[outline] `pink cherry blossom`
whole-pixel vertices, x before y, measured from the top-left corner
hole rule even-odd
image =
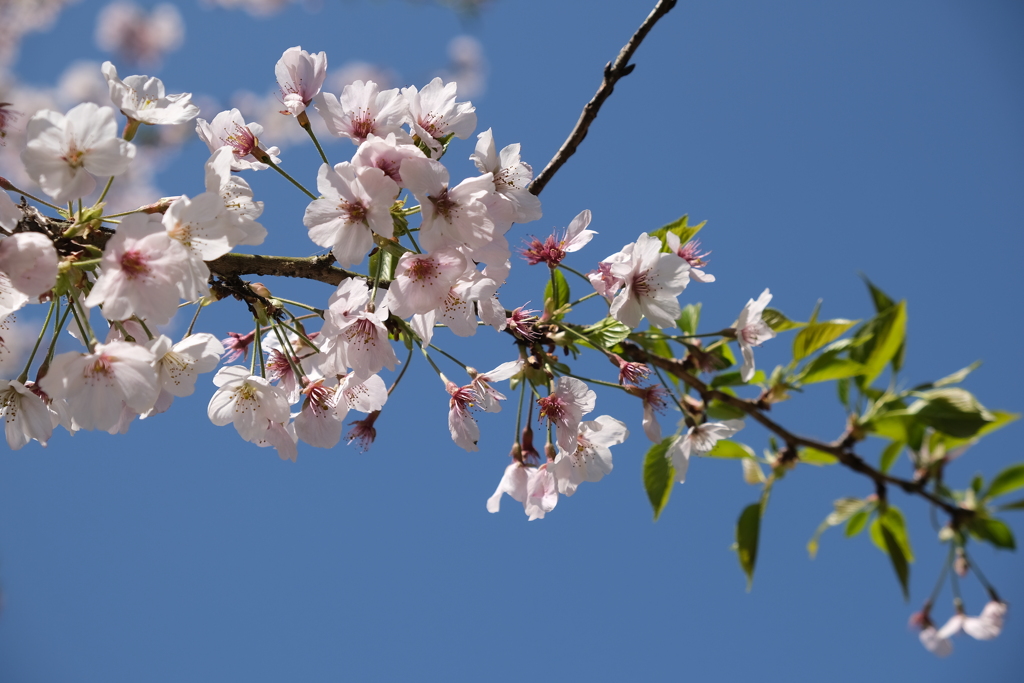
[[[611,273],[623,282],[623,288],[616,295],[610,307],[610,315],[631,328],[636,328],[643,317],[648,318],[653,326],[660,328],[673,328],[681,312],[677,298],[685,288],[689,279],[689,265],[676,254],[661,253],[662,241],[643,232],[638,239],[627,260],[618,261],[612,264]]]
[[[426,159],[425,155],[417,146],[403,142],[402,138],[393,133],[389,133],[386,137],[378,137],[372,134],[360,145],[352,159],[352,165],[359,167],[373,167],[378,168],[401,187],[405,186],[400,173],[401,166],[404,160],[411,158]]]
[[[506,400],[505,396],[493,388],[492,383],[509,379],[520,373],[525,362],[521,359],[503,363],[491,371],[484,373],[477,373],[473,368],[466,368],[472,378],[471,386],[476,394],[478,407],[487,412],[500,412],[501,408],[499,401]]]
[[[515,500],[522,503],[530,521],[542,518],[557,505],[558,495],[558,483],[546,464],[536,468],[526,466],[514,461],[506,469],[495,493],[488,500],[486,505],[488,512],[495,513],[500,510],[500,500],[503,493],[507,493]]]
[[[18,224],[23,219],[23,214],[21,210],[4,190],[0,190],[0,227],[12,233]]]
[[[445,383],[446,390],[450,396],[448,421],[450,433],[454,442],[467,451],[474,452],[479,450],[477,445],[480,435],[479,427],[470,410],[474,408],[478,400],[477,392],[470,386],[460,386],[448,380],[442,374],[441,378]]]
[[[219,212],[215,220],[225,220],[239,229],[245,236],[236,244],[254,246],[262,244],[267,234],[266,228],[255,220],[263,213],[263,202],[254,201],[252,190],[246,181],[230,174],[235,160],[233,154],[228,148],[221,148],[214,151],[205,166],[205,183],[207,193],[218,195],[223,205],[223,210]]]
[[[102,273],[85,301],[85,305],[91,307],[102,305],[103,315],[110,320],[123,320],[136,314],[159,325],[166,324],[176,312],[179,301],[178,283],[190,277],[189,254],[184,246],[170,237],[163,229],[160,218],[141,214],[133,214],[124,218],[117,231],[105,247],[101,265]]]
[[[74,107],[65,116],[49,110],[38,111],[28,122],[26,133],[28,143],[21,155],[27,172],[56,203],[60,204],[89,195],[96,187],[94,175],[104,177],[117,176],[125,172],[136,154],[136,146],[118,137],[114,109],[87,102]]]
[[[282,95],[284,107],[294,116],[303,113],[308,105],[320,91],[326,76],[327,61],[326,52],[311,54],[297,46],[286,50],[275,66],[275,72]]]
[[[777,335],[762,318],[763,311],[772,298],[769,290],[765,289],[756,301],[752,299],[743,308],[735,325],[736,337],[742,353],[743,361],[740,372],[743,381],[750,381],[755,371],[753,348]]]
[[[397,88],[381,92],[373,81],[365,82],[358,80],[345,86],[340,99],[328,92],[321,92],[314,100],[315,106],[332,134],[338,137],[347,137],[358,145],[364,142],[372,135],[383,138],[391,134],[409,139],[402,126],[408,117],[408,104]]]
[[[15,234],[0,240],[0,272],[6,275],[13,287],[29,297],[37,297],[51,290],[56,282],[58,263],[58,256],[51,240],[42,234],[34,232],[26,232]]]
[[[684,245],[680,245],[680,238],[676,233],[669,231],[666,235],[666,242],[670,250],[685,260],[690,266],[690,279],[703,283],[715,282],[715,276],[706,273],[700,269],[708,263],[704,260],[711,252],[700,253],[700,240],[691,240]]]
[[[562,235],[552,234],[543,242],[536,238],[532,239],[521,253],[530,265],[535,265],[542,262],[553,268],[559,264],[565,257],[569,253],[577,251],[591,241],[596,231],[586,229],[591,221],[591,212],[585,209],[573,219]]]
[[[588,388],[584,382],[571,377],[559,377],[554,390],[548,396],[538,399],[537,402],[541,409],[540,415],[556,426],[558,447],[566,451],[575,450],[578,431],[582,416],[592,411],[596,404],[596,393]]]
[[[426,254],[418,254],[411,252],[403,254],[395,268],[395,277],[388,289],[385,302],[390,311],[401,318],[416,314],[424,314],[437,308],[442,305],[456,281],[467,269],[466,259],[459,251],[449,248]]]

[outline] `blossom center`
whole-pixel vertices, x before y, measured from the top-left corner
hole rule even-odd
[[[407,271],[408,278],[417,281],[430,280],[437,278],[437,267],[432,259],[422,258],[413,258]]]
[[[339,209],[346,221],[351,224],[358,223],[365,223],[368,213],[367,209],[361,201],[350,202],[342,200],[339,205]]]
[[[352,127],[352,131],[354,136],[360,139],[364,139],[375,130],[375,119],[369,110],[363,109],[351,119]]]
[[[235,124],[235,129],[233,133],[229,135],[221,140],[231,147],[236,157],[244,157],[252,153],[259,142],[248,127]]]
[[[70,140],[66,153],[61,158],[72,168],[79,168],[83,166],[86,150],[79,150],[74,140]]]
[[[424,130],[436,139],[444,137],[444,116],[436,112],[430,112],[420,118],[419,123]]]
[[[148,264],[148,259],[138,250],[128,250],[122,256],[120,262],[121,270],[129,280],[133,280],[150,272]]]
[[[437,196],[428,195],[428,198],[434,206],[436,211],[447,220],[451,222],[451,214],[459,207],[458,203],[451,198],[447,187],[445,186]]]
[[[540,417],[545,417],[550,421],[554,423],[564,423],[568,415],[568,405],[561,397],[556,394],[550,395],[537,400],[540,408]]]

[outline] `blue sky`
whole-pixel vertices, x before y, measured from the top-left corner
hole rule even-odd
[[[536,677],[605,681],[683,678],[732,681],[1017,680],[1023,663],[1017,606],[1024,605],[1024,562],[1016,555],[979,547],[976,559],[1012,606],[1005,633],[990,644],[959,639],[953,657],[940,662],[922,649],[905,622],[931,589],[943,555],[922,505],[893,494],[908,517],[915,553],[909,605],[903,603],[887,559],[865,538],[827,532],[815,561],[803,547],[836,498],[869,494],[869,482],[838,468],[799,467],[777,485],[766,517],[754,589],[748,594],[731,546],[736,516],[757,494],[732,461],[698,460],[655,525],[639,477],[645,442],[637,404],[600,392],[597,411],[626,419],[633,435],[614,451],[615,470],[531,524],[508,497],[496,516],[483,509],[505,466],[512,430],[509,414],[484,417],[481,453],[463,453],[447,437],[444,390],[426,365],[417,361],[382,416],[371,451],[303,449],[293,465],[210,424],[205,415],[210,384],[160,418],[134,424],[126,436],[84,433],[0,456],[0,681],[521,680]],[[820,297],[826,317],[865,318],[872,312],[858,272],[909,303],[907,385],[941,377],[980,358],[986,362],[965,384],[990,408],[1024,413],[1021,312],[1024,188],[1024,8],[1013,2],[914,2],[683,2],[653,30],[576,155],[542,193],[545,218],[510,235],[510,241],[565,225],[584,207],[592,210],[598,237],[568,263],[581,270],[684,213],[709,223],[702,236],[718,283],[689,286],[681,300],[704,302],[704,329],[727,327],[747,300],[770,286],[775,307],[804,320]],[[473,21],[426,3],[351,1],[326,3],[317,14],[292,6],[268,21],[185,2],[186,42],[157,72],[172,93],[187,90],[228,100],[235,90],[269,91],[279,53],[293,45],[327,52],[332,66],[356,59],[394,68],[403,84],[423,85],[445,62],[448,40],[465,32],[480,39],[490,66],[487,91],[475,100],[481,129],[493,128],[498,145],[521,141],[524,159],[541,169],[563,140],[614,55],[650,9],[646,2],[496,2]],[[72,59],[105,60],[90,39],[99,4],[86,1],[70,7],[50,32],[27,38],[16,71],[28,82],[52,83]],[[300,221],[305,201],[294,189],[265,174],[248,177],[266,206],[267,253],[314,254]],[[778,420],[815,437],[834,439],[844,424],[829,385],[774,408]],[[948,469],[955,484],[1022,459],[1019,424],[988,438]],[[159,179],[167,194],[200,191],[206,149],[196,140]],[[501,300],[509,307],[542,299],[537,274],[518,263]],[[514,348],[482,337],[452,347],[485,369],[511,358]],[[246,331],[244,309],[228,301],[203,320],[210,332]],[[308,181],[316,175],[316,152],[308,145],[286,149],[285,166]],[[785,361],[790,338],[784,335],[758,351],[761,368]],[[278,295],[315,299],[328,293],[317,286],[269,283]],[[964,599],[975,614],[985,601],[975,581],[967,581]],[[760,451],[765,436],[751,427],[742,439]],[[934,610],[941,621],[952,609],[946,592]],[[454,143],[451,159],[469,156],[472,143]],[[452,163],[453,175],[471,172],[469,163]],[[608,373],[604,360],[584,374]]]

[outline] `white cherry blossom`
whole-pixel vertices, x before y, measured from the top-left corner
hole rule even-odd
[[[474,408],[478,399],[476,393],[471,386],[461,386],[457,385],[441,375],[441,379],[445,382],[446,391],[450,394],[448,421],[450,433],[454,442],[467,451],[474,452],[479,450],[477,444],[480,437],[480,432],[478,424],[470,411]]]
[[[464,245],[471,247],[482,247],[494,238],[495,226],[484,201],[494,192],[490,173],[464,180],[457,186],[449,188],[449,171],[439,162],[428,159],[410,158],[402,162],[401,173],[406,186],[421,204],[422,221],[420,234],[422,247],[430,251],[447,246]]]
[[[460,139],[467,139],[476,127],[477,119],[474,106],[468,102],[456,103],[457,83],[451,82],[444,84],[441,78],[437,77],[421,90],[417,91],[415,86],[402,89],[402,95],[406,98],[409,109],[409,118],[413,131],[432,152],[432,156],[437,157],[442,150],[441,140],[451,134]]]
[[[735,419],[718,422],[706,422],[698,426],[691,427],[686,434],[677,437],[671,442],[665,456],[670,459],[675,471],[675,477],[681,483],[685,483],[690,457],[694,455],[702,455],[712,450],[718,441],[729,438],[744,427],[743,420]]]
[[[7,444],[13,450],[18,450],[35,438],[44,447],[52,434],[53,426],[49,410],[43,400],[20,382],[13,380],[0,380],[0,416],[4,421]]]
[[[685,260],[690,266],[689,274],[691,280],[703,283],[710,283],[716,281],[716,277],[701,270],[706,264],[704,257],[708,256],[710,252],[700,253],[700,240],[692,240],[681,246],[679,235],[670,231],[666,235],[666,243],[670,250]]]
[[[941,658],[949,656],[953,650],[953,646],[949,638],[940,636],[935,626],[929,624],[922,629],[919,634],[919,640],[926,649]]]
[[[430,253],[418,254],[411,252],[406,253],[401,256],[395,268],[395,277],[389,287],[385,301],[390,311],[401,318],[405,318],[411,315],[428,313],[442,305],[456,281],[468,269],[465,257],[457,250],[449,248]]]
[[[557,505],[558,493],[557,483],[547,464],[532,469],[514,461],[506,469],[496,491],[488,500],[486,505],[488,512],[495,513],[500,510],[500,500],[503,493],[507,493],[515,500],[522,503],[530,521],[542,518]]]
[[[557,482],[558,492],[571,497],[581,482],[596,482],[612,471],[612,455],[609,447],[623,443],[630,434],[625,424],[618,420],[607,415],[603,415],[591,421],[582,422],[579,427],[575,449],[570,451],[560,448],[556,459],[549,467]]]
[[[630,328],[636,328],[643,317],[648,318],[653,326],[660,328],[673,328],[681,312],[677,298],[685,288],[689,279],[689,265],[676,254],[661,253],[661,240],[642,232],[630,253],[628,260],[615,261],[611,266],[611,273],[623,283],[622,289],[617,293],[610,307],[610,314]]]
[[[762,318],[763,311],[772,298],[769,289],[765,289],[756,301],[751,298],[744,307],[735,325],[736,337],[740,347],[743,361],[740,371],[741,377],[745,382],[750,380],[755,372],[753,347],[758,346],[777,335]]]
[[[217,113],[211,123],[201,118],[197,119],[196,131],[198,135],[213,153],[222,148],[226,147],[232,151],[231,171],[235,171],[268,169],[268,165],[257,160],[253,153],[257,150],[270,156],[272,162],[276,164],[280,163],[278,147],[261,148],[259,138],[263,135],[264,129],[259,123],[246,123],[238,108]]]
[[[373,232],[390,239],[394,229],[390,209],[400,190],[395,182],[377,168],[360,168],[344,161],[333,168],[323,163],[318,174],[317,186],[323,196],[307,205],[303,219],[311,240],[320,246],[329,247],[341,266],[346,267],[360,263],[373,246]]]
[[[297,46],[286,50],[275,66],[275,72],[282,95],[284,107],[294,116],[298,116],[305,111],[308,105],[320,91],[326,76],[327,57],[325,52],[311,54]]]
[[[404,142],[404,138],[390,132],[386,137],[379,137],[371,134],[359,147],[351,161],[354,166],[361,167],[373,167],[378,168],[401,187],[405,187],[400,171],[403,161],[410,158],[425,159],[423,151],[415,145]]]
[[[537,401],[541,409],[540,415],[556,426],[558,448],[568,452],[574,451],[577,446],[577,436],[582,416],[592,411],[596,404],[596,393],[580,380],[571,377],[563,376],[558,378],[554,391]]]
[[[199,108],[191,102],[191,93],[166,95],[164,84],[159,78],[142,75],[132,75],[121,81],[114,65],[109,61],[103,63],[101,70],[108,84],[111,101],[126,117],[145,124],[158,125],[179,125],[191,120],[199,114]]]
[[[288,404],[283,390],[270,384],[268,380],[258,376],[251,375],[248,368],[236,365],[221,368],[212,380],[218,388],[208,404],[208,415],[212,423],[218,426],[233,424],[241,437],[246,441],[255,442],[266,438],[272,424],[283,424],[289,420]]]
[[[13,231],[24,215],[21,210],[4,190],[0,189],[0,227],[8,231]]]
[[[104,177],[117,176],[125,172],[136,154],[136,146],[118,137],[114,109],[87,102],[74,107],[64,115],[48,110],[39,111],[28,121],[26,133],[28,141],[22,156],[26,171],[56,203],[60,204],[89,195],[97,187],[94,175]]]
[[[488,129],[478,135],[478,140],[474,153],[470,156],[481,173],[491,173],[500,205],[504,205],[502,213],[507,213],[509,222],[524,223],[540,219],[542,215],[541,203],[537,196],[529,192],[528,187],[533,176],[532,168],[520,159],[520,143],[515,143],[507,146],[498,153],[493,138],[492,129]]]
[[[97,344],[90,353],[70,352],[58,355],[53,359],[48,372],[40,381],[40,388],[54,400],[66,399],[69,412],[78,428],[88,430],[121,431],[124,405],[134,414],[144,413],[154,405],[160,390],[153,353],[143,345],[120,341],[112,341],[106,344]]]
[[[322,117],[329,131],[335,136],[348,138],[358,145],[366,141],[369,136],[385,137],[391,134],[409,139],[402,127],[409,115],[407,102],[398,89],[380,91],[376,82],[358,80],[345,86],[340,99],[331,93],[322,92],[313,99],[315,107]]]
[[[489,372],[477,373],[473,368],[466,368],[472,377],[471,386],[477,397],[477,406],[482,410],[495,413],[501,410],[499,402],[505,400],[505,396],[493,388],[492,383],[509,379],[520,373],[525,362],[521,359],[503,363]]]
[[[220,196],[224,210],[218,213],[217,219],[226,219],[240,229],[246,236],[236,244],[254,246],[262,244],[267,234],[266,228],[255,220],[263,213],[263,202],[254,201],[252,190],[246,181],[230,174],[234,164],[234,154],[227,148],[221,148],[214,151],[205,166],[205,178],[206,192]]]

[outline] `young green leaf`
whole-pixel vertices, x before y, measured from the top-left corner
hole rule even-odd
[[[956,437],[965,438],[975,436],[986,424],[995,421],[995,416],[982,406],[971,393],[961,388],[949,387],[915,393],[919,400],[907,407],[906,413],[915,416],[917,420],[943,433]]]
[[[843,523],[862,510],[868,505],[868,501],[856,498],[844,498],[834,501],[834,509],[819,526],[808,543],[807,548],[811,559],[815,558],[818,549],[820,536],[829,528]]]
[[[766,381],[766,374],[761,370],[757,370],[749,382],[744,382],[739,371],[722,373],[713,377],[709,385],[716,388],[727,386],[736,386],[762,383]]]
[[[730,459],[751,458],[755,457],[754,451],[747,445],[729,440],[723,439],[716,442],[712,450],[704,454],[708,457],[712,457]]]
[[[551,272],[551,277],[545,289],[544,295],[545,301],[545,308],[553,312],[565,305],[570,301],[570,290],[567,280],[559,269],[553,269]]]
[[[972,535],[979,539],[987,542],[998,548],[1015,550],[1015,540],[1012,532],[1008,526],[1000,520],[980,517],[974,519],[968,524],[968,528]]]
[[[862,273],[860,275],[869,289],[872,300],[877,313],[883,312],[895,305],[895,301],[883,291],[877,287]]]
[[[669,437],[651,447],[646,454],[643,466],[643,477],[645,489],[653,509],[654,520],[657,521],[670,496],[674,483],[674,469],[665,454],[674,437]]]
[[[1024,510],[1024,499],[1022,499],[1017,501],[1010,503],[998,506],[996,509],[1001,512],[1003,511],[1020,510]]]
[[[1024,487],[1024,463],[1018,463],[1005,469],[995,476],[984,495],[982,496],[982,500],[986,501],[1014,491]]]
[[[884,449],[881,456],[879,469],[884,473],[888,473],[891,468],[898,458],[906,444],[901,441],[893,441]]]
[[[809,324],[798,332],[794,339],[793,346],[793,356],[795,360],[801,360],[833,341],[859,322],[842,319],[833,320]]]
[[[658,229],[651,232],[650,235],[658,238],[662,241],[663,247],[662,251],[669,251],[666,242],[666,236],[669,231],[674,232],[679,238],[681,246],[690,240],[705,226],[706,220],[694,226],[688,225],[688,215],[685,215],[680,218]]]
[[[869,386],[879,376],[889,362],[893,360],[903,344],[905,337],[907,317],[905,300],[897,304],[884,312],[879,314],[865,329],[872,327],[873,343],[860,347],[868,350],[867,358],[862,361],[866,367],[862,385]]]
[[[817,466],[832,465],[838,463],[838,458],[832,454],[812,448],[807,447],[799,450],[799,458],[801,462]]]
[[[852,515],[846,524],[845,533],[846,537],[854,537],[861,533],[866,526],[874,506],[871,506]]]
[[[687,304],[682,310],[680,316],[677,321],[677,327],[681,330],[684,335],[692,335],[697,333],[698,326],[702,307],[701,303]]]
[[[885,551],[889,556],[898,579],[900,583],[905,600],[909,601],[909,566],[907,557],[904,554],[902,547],[888,526],[883,524],[879,527]],[[874,532],[874,524],[871,531]],[[876,519],[876,523],[880,520]]]
[[[853,360],[838,357],[837,353],[823,353],[808,364],[797,380],[803,385],[827,381],[845,379],[863,374],[865,369],[863,365]]]
[[[766,308],[762,314],[762,320],[775,332],[781,332],[806,326],[808,323],[793,321],[787,318],[781,311],[771,308]]]
[[[761,516],[762,503],[755,503],[745,507],[739,518],[736,529],[736,549],[741,566],[747,577],[747,590],[751,590],[758,549],[759,531]]]
[[[900,510],[896,506],[888,505],[878,515],[871,525],[870,532],[872,540],[879,549],[887,552],[887,547],[882,533],[883,529],[888,531],[900,546],[903,557],[910,562],[914,562],[914,555],[911,548],[904,518]]]
[[[583,329],[581,333],[590,340],[593,346],[606,349],[610,349],[621,342],[628,337],[631,331],[630,328],[614,318],[608,317]]]

